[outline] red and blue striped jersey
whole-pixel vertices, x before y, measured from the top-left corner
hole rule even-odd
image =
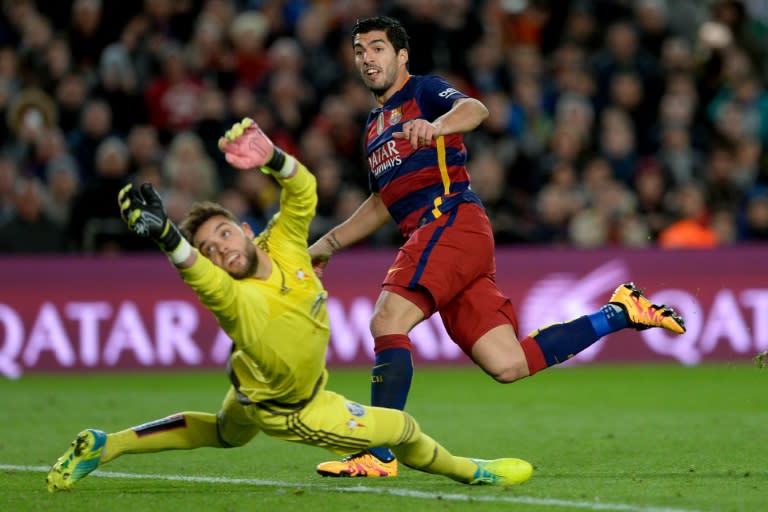
[[[451,109],[455,100],[468,97],[437,76],[411,76],[404,86],[382,106],[371,111],[366,124],[365,146],[369,169],[369,184],[371,192],[378,193],[404,237],[408,237],[420,226],[449,211],[460,203],[469,201],[479,203],[479,198],[469,189],[470,179],[466,166],[467,152],[463,142],[463,134],[459,133],[438,137],[432,145],[414,150],[408,140],[392,138],[392,133],[402,131],[402,124],[415,119],[434,120]]]

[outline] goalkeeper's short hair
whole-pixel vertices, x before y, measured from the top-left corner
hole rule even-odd
[[[210,201],[205,201],[194,203],[189,212],[179,225],[179,229],[184,238],[191,243],[193,243],[193,238],[202,224],[212,217],[219,215],[227,218],[236,224],[240,223],[239,219],[229,210],[217,203]]]

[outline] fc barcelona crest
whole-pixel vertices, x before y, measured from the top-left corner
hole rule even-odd
[[[395,125],[402,119],[402,111],[401,107],[397,107],[397,108],[391,111],[390,113],[389,124],[390,126]]]

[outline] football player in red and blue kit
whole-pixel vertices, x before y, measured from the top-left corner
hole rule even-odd
[[[423,320],[438,311],[449,336],[476,364],[500,383],[514,382],[572,357],[605,335],[629,327],[637,329],[660,327],[681,335],[685,331],[683,319],[670,308],[653,304],[631,283],[619,285],[607,304],[597,311],[565,323],[548,326],[520,339],[512,302],[496,287],[494,241],[491,226],[480,199],[471,191],[463,134],[478,127],[489,114],[483,103],[460,92],[439,76],[412,76],[408,70],[409,49],[407,32],[397,20],[385,16],[358,20],[352,31],[355,63],[366,86],[371,90],[379,106],[369,114],[365,135],[371,194],[355,213],[308,248],[318,273],[334,253],[367,237],[393,219],[406,240],[387,273],[369,326],[374,340],[375,364],[372,371],[371,400],[373,405],[404,409],[413,373],[409,331]],[[373,448],[337,461],[322,462],[316,470],[325,476],[381,477],[398,475],[395,457],[387,448]]]

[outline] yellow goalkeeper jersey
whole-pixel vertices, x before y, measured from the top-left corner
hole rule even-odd
[[[243,400],[254,402],[272,401],[293,404],[309,398],[317,385],[323,386],[326,379],[325,361],[329,335],[329,325],[326,305],[327,293],[314,272],[308,252],[308,228],[314,216],[317,201],[315,177],[297,161],[297,172],[290,179],[279,179],[281,184],[280,209],[254,241],[272,260],[272,273],[266,281],[254,278],[236,279],[201,255],[190,268],[179,270],[182,277],[195,291],[204,305],[213,312],[222,328],[234,342],[230,362],[233,381],[237,386]]]

